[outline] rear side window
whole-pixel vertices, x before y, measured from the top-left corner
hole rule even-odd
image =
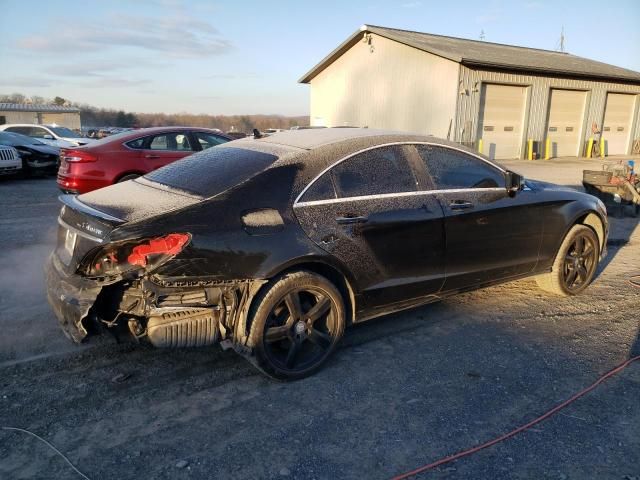
[[[339,197],[343,198],[416,191],[417,183],[405,154],[404,146],[391,146],[373,149],[354,156],[340,163],[331,170],[335,186]]]
[[[415,145],[437,189],[460,189],[504,187],[504,177],[502,172],[483,161],[479,159],[460,151],[444,147],[425,145]]]
[[[125,143],[129,148],[136,149],[140,149],[144,148],[144,143],[146,139],[145,137],[144,137],[136,139]]]
[[[224,143],[229,142],[226,138],[218,136],[204,132],[194,132],[194,135],[199,143],[202,150],[205,150],[214,146]]]
[[[331,172],[327,172],[315,181],[307,190],[301,200],[301,201],[305,202],[331,199],[335,199],[336,197],[335,189],[333,184]]]
[[[171,163],[144,176],[148,180],[204,197],[210,197],[226,190],[262,171],[277,160],[278,156],[246,149],[219,146],[188,156],[181,160]]]
[[[192,149],[187,133],[178,132],[174,132],[153,136],[149,144],[148,149],[153,150],[186,151],[191,151]]]

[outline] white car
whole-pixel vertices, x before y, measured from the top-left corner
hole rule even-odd
[[[15,148],[8,146],[0,145],[0,175],[13,174],[21,172],[22,168],[22,160],[18,152]]]
[[[0,131],[5,131],[25,135],[39,140],[50,145],[63,148],[74,147],[85,145],[95,140],[80,136],[75,132],[66,127],[54,125],[18,124],[6,124],[0,126]]]

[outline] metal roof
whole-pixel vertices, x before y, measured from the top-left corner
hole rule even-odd
[[[78,113],[80,112],[79,108],[63,106],[43,104],[27,104],[5,103],[0,103],[0,111],[34,112],[51,113]]]
[[[561,52],[472,40],[376,26],[364,25],[300,79],[299,83],[307,83],[355,44],[367,33],[373,33],[386,38],[467,66],[520,71],[524,73],[535,73],[574,76],[640,83],[640,73],[619,67]]]

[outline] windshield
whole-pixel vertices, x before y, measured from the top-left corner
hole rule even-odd
[[[12,146],[29,145],[46,145],[38,140],[37,139],[20,134],[7,132],[0,132],[0,144]]]
[[[75,132],[68,128],[64,127],[47,127],[53,132],[60,137],[69,137],[73,138],[82,136],[80,134]]]
[[[260,172],[277,160],[275,155],[245,149],[222,146],[216,146],[167,165],[144,176],[145,179],[203,197],[211,197],[228,189]]]

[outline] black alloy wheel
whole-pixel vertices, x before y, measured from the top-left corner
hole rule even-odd
[[[258,300],[258,307],[255,313],[251,330],[250,340],[254,347],[258,367],[270,376],[283,380],[291,380],[305,377],[318,370],[334,350],[343,333],[345,324],[344,305],[340,294],[332,283],[323,277],[310,272],[300,271],[280,277]]]
[[[580,231],[573,239],[565,256],[563,268],[562,280],[567,291],[572,292],[581,290],[584,285],[590,281],[595,271],[598,261],[598,247],[592,236]]]
[[[548,292],[561,296],[570,296],[578,294],[588,286],[595,275],[600,257],[600,241],[594,230],[585,225],[576,224],[569,231],[565,237],[557,253],[550,272],[540,274],[535,277],[539,287]]]

